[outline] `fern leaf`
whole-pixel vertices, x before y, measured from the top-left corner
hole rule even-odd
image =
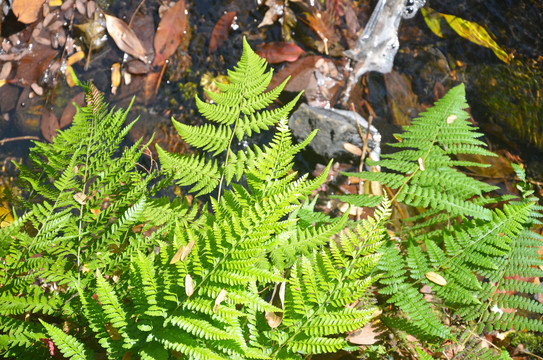
[[[162,165],[167,172],[170,173],[180,186],[194,185],[190,191],[200,191],[197,195],[209,193],[217,186],[220,180],[220,176],[218,170],[218,166],[213,162],[206,162],[204,157],[190,156],[181,156],[165,152],[158,144],[156,147]]]
[[[68,334],[66,334],[61,330],[45,322],[40,319],[40,321],[47,331],[54,343],[60,350],[64,357],[70,358],[76,360],[89,360],[94,358],[91,352],[85,348],[85,346],[81,343],[74,337]]]
[[[178,122],[172,119],[174,125],[179,134],[186,142],[195,147],[200,148],[205,151],[213,151],[215,156],[225,150],[229,144],[229,141],[232,135],[231,129],[227,126],[222,125],[216,128],[213,126],[208,124],[195,128]]]

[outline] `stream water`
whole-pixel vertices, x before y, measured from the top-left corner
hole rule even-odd
[[[447,89],[460,82],[466,82],[471,112],[475,121],[484,129],[493,148],[509,151],[533,168],[532,175],[538,178],[543,174],[542,149],[543,122],[540,97],[543,38],[539,35],[543,24],[543,2],[534,0],[471,0],[467,1],[427,0],[427,5],[442,13],[452,14],[485,26],[496,38],[496,42],[516,57],[510,65],[504,64],[490,50],[472,43],[450,32],[442,39],[432,33],[419,12],[413,19],[403,20],[399,31],[400,49],[396,57],[392,76],[372,72],[364,77],[351,97],[358,109],[363,107],[363,101],[367,102],[377,117],[373,123],[383,135],[383,141],[392,141],[392,133],[398,131],[399,120],[391,105],[393,101],[409,119],[434,101],[441,88]],[[123,60],[123,54],[109,38],[104,47],[92,51],[88,69],[84,61],[74,64],[74,70],[82,80],[92,80],[112,105],[125,107],[132,97],[137,96],[132,117],[140,116],[140,120],[130,138],[147,137],[155,132],[158,143],[172,151],[187,151],[173,129],[169,120],[172,116],[179,121],[196,124],[201,121],[195,110],[193,94],[202,94],[200,84],[202,77],[212,78],[225,72],[237,62],[241,54],[242,35],[253,45],[281,40],[285,36],[284,26],[275,21],[271,26],[258,27],[266,14],[267,6],[258,6],[254,0],[206,1],[187,1],[190,32],[188,45],[172,57],[164,73],[156,96],[149,96],[148,73],[132,76],[132,86],[120,85],[116,95],[111,94],[111,65],[117,63],[128,66]],[[60,118],[64,108],[81,90],[68,87],[62,75],[50,83],[45,74],[38,79],[45,91],[44,95],[32,97],[29,86],[6,85],[0,88],[0,140],[20,136],[43,137],[40,125],[42,111],[49,109]],[[135,13],[133,23],[144,43],[152,43],[152,36],[159,21],[157,2],[115,1],[109,3],[98,1],[97,5],[109,13],[128,22]],[[289,8],[296,23],[290,27],[288,36],[306,51],[306,55],[315,54],[328,57],[313,46],[319,41],[318,35],[302,21],[305,8],[290,2]],[[228,11],[236,11],[235,30],[230,30],[224,43],[211,55],[208,51],[210,34],[222,15]],[[9,160],[24,161],[31,143],[26,140],[9,142],[0,146],[0,162],[6,175],[14,170],[9,164]],[[377,1],[345,1],[326,1],[327,4],[341,4],[344,13],[355,9],[362,29]],[[6,36],[26,30],[10,15],[3,19],[2,35]],[[83,32],[74,28],[67,31],[88,55]],[[310,171],[316,166],[314,159],[305,157],[302,167]],[[347,49],[348,41],[340,37],[339,44]],[[342,64],[340,53],[333,57],[337,64]],[[87,21],[80,16],[75,18],[75,24]],[[325,6],[323,1],[315,5],[321,9]],[[273,65],[279,70],[284,64]]]

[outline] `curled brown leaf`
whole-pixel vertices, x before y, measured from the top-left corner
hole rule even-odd
[[[106,27],[108,32],[118,47],[119,49],[140,60],[146,62],[145,50],[141,42],[135,33],[129,27],[125,22],[118,18],[104,13],[106,20]]]
[[[164,14],[158,26],[154,39],[155,58],[153,62],[153,66],[162,65],[169,57],[173,55],[180,44],[182,39],[186,35],[187,29],[187,20],[185,4],[185,0],[179,0],[176,4],[169,8]]]
[[[221,17],[215,26],[212,32],[211,38],[208,51],[211,53],[215,52],[218,48],[226,39],[228,35],[231,26],[236,16],[236,12],[227,12]]]

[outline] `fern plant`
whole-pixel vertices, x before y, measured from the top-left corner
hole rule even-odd
[[[371,273],[380,257],[376,252],[383,243],[390,204],[386,199],[375,217],[342,234],[339,241],[329,239],[346,225],[347,216],[332,220],[312,212],[313,204],[301,205],[326,178],[328,170],[313,180],[292,171],[293,157],[314,137],[314,133],[301,143],[293,145],[286,117],[294,102],[275,110],[264,110],[285,85],[264,94],[272,73],[265,73],[266,63],[244,42],[244,51],[238,66],[229,73],[231,82],[220,95],[212,95],[214,105],[196,101],[205,118],[219,124],[196,128],[174,122],[181,135],[195,147],[216,153],[226,152],[226,161],[219,166],[213,156],[179,156],[158,148],[165,176],[162,180],[154,172],[144,175],[134,171],[134,163],[143,150],[139,143],[115,158],[114,146],[98,147],[95,143],[107,136],[116,146],[127,130],[119,131],[126,112],[109,113],[96,89],[90,85],[87,106],[79,109],[73,128],[59,135],[51,145],[38,145],[34,156],[48,176],[43,180],[29,170],[24,175],[43,199],[1,232],[3,250],[6,291],[2,298],[2,351],[5,356],[19,355],[24,350],[31,356],[47,357],[47,348],[38,343],[48,341],[49,350],[77,360],[97,357],[157,359],[299,359],[307,354],[332,352],[349,346],[343,334],[362,326],[372,318],[377,308],[369,302],[367,288],[378,278]],[[202,195],[219,187],[217,198],[211,196],[208,205],[190,207],[185,199],[154,198],[155,192],[173,178],[180,185],[192,185],[192,191]],[[234,137],[246,135],[277,123],[276,133],[270,144],[234,154],[230,147]],[[52,293],[44,293],[35,282],[47,281]],[[120,167],[127,175],[113,172]],[[358,307],[347,306],[359,301]]]
[[[444,306],[473,329],[472,334],[494,329],[543,330],[541,318],[533,317],[529,313],[543,314],[543,306],[533,299],[522,295],[542,293],[541,287],[523,279],[543,276],[543,271],[538,267],[543,264],[537,253],[542,237],[529,229],[538,220],[536,199],[526,196],[520,201],[513,201],[512,196],[493,198],[485,194],[495,188],[459,172],[456,166],[485,166],[474,162],[457,160],[454,155],[463,154],[492,155],[477,138],[481,136],[467,120],[464,86],[458,85],[426,112],[404,129],[404,133],[398,136],[399,142],[392,145],[400,149],[397,153],[384,156],[382,161],[370,163],[392,171],[352,173],[345,174],[377,182],[396,190],[393,201],[417,207],[421,213],[406,220],[398,242],[390,241],[383,248],[382,258],[378,265],[381,275],[379,293],[399,312],[386,314],[380,318],[387,326],[409,332],[421,339],[455,339],[454,328],[445,325],[445,314],[439,309]],[[366,206],[381,199],[367,195],[346,195],[339,198],[359,206]],[[431,287],[433,301],[428,302],[420,291],[425,284]],[[486,205],[506,201],[503,206],[491,209]]]
[[[88,107],[78,108],[71,128],[58,134],[52,144],[36,143],[30,154],[31,168],[20,166],[20,178],[30,195],[21,202],[26,212],[7,227],[0,229],[0,281],[1,285],[0,316],[1,342],[7,356],[20,354],[22,348],[34,348],[40,338],[45,338],[45,332],[37,317],[70,317],[78,307],[73,300],[77,296],[76,287],[87,287],[96,268],[111,274],[128,270],[131,251],[152,245],[153,238],[134,233],[132,228],[142,223],[147,193],[154,191],[150,181],[154,178],[153,174],[143,174],[136,170],[137,161],[147,146],[140,141],[121,152],[121,141],[134,123],[122,128],[128,111],[106,109],[101,93],[92,85],[85,85]]]
[[[219,191],[224,179],[228,185],[234,177],[239,180],[243,174],[244,168],[255,162],[260,155],[252,150],[233,152],[232,143],[235,137],[240,141],[246,136],[268,129],[278,123],[280,119],[286,118],[300,97],[301,93],[294,99],[282,107],[272,110],[267,110],[269,105],[276,100],[290,78],[285,79],[279,86],[272,90],[265,92],[273,76],[272,70],[266,72],[267,62],[255,54],[244,37],[242,57],[234,69],[228,71],[229,84],[215,83],[222,92],[216,93],[205,90],[213,103],[207,103],[196,97],[196,104],[201,114],[211,123],[198,127],[186,125],[173,120],[173,124],[184,141],[196,148],[206,152],[213,152],[213,157],[226,151],[226,160],[220,165],[215,161],[207,161],[204,155],[177,155],[168,153],[157,146],[160,160],[164,169],[169,172],[180,186],[192,186],[191,191],[198,191],[197,195],[210,193],[219,186]],[[300,147],[304,147],[314,135],[310,135]]]

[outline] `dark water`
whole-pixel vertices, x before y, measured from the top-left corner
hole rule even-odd
[[[81,80],[92,80],[96,86],[107,94],[107,100],[116,106],[125,107],[133,95],[138,96],[134,110],[141,118],[132,137],[149,136],[154,132],[166,145],[175,148],[178,141],[168,119],[172,116],[181,121],[194,124],[200,123],[192,98],[193,92],[201,94],[200,79],[205,72],[213,76],[224,73],[238,61],[241,54],[242,36],[246,35],[253,46],[259,43],[280,40],[281,28],[278,24],[262,29],[256,27],[262,20],[266,7],[258,8],[253,0],[220,1],[216,0],[188,2],[191,41],[185,54],[177,54],[165,72],[156,98],[151,101],[140,100],[138,89],[124,92],[122,87],[116,97],[110,94],[110,68],[113,63],[121,61],[123,54],[110,39],[104,48],[92,55],[89,69],[85,70],[82,63],[73,67]],[[501,110],[484,100],[491,97],[496,104],[502,96],[509,104],[516,101],[507,90],[517,78],[519,90],[524,87],[522,76],[493,77],[494,87],[484,87],[486,75],[490,83],[489,74],[503,72],[505,65],[489,50],[456,36],[441,39],[430,32],[420,13],[413,19],[403,21],[400,35],[401,49],[395,61],[395,70],[408,75],[420,103],[433,103],[435,82],[441,82],[447,88],[461,81],[467,83],[468,97],[475,120],[482,124],[487,122],[500,126],[505,136],[490,135],[497,145],[520,144],[514,149],[532,160],[540,156],[539,148],[508,129],[504,119],[492,115]],[[485,26],[495,35],[496,41],[509,52],[514,52],[516,70],[537,74],[543,62],[543,37],[539,35],[543,24],[543,2],[531,0],[506,0],[436,1],[428,0],[429,6],[440,12],[452,14]],[[9,96],[9,102],[17,104],[15,108],[1,114],[0,125],[0,139],[22,135],[41,136],[39,129],[39,114],[29,115],[28,109],[38,104],[47,108],[55,108],[58,114],[77,91],[66,87],[62,77],[54,88],[46,89],[46,94],[41,100],[21,101],[18,97],[23,90],[13,86],[1,97]],[[386,119],[390,117],[382,74],[370,74],[368,99],[378,115],[385,119],[381,125],[383,133],[389,132]],[[238,29],[230,32],[226,42],[211,56],[207,50],[212,29],[225,11],[236,11]],[[0,161],[4,162],[8,159],[24,159],[31,144],[28,140],[0,145]],[[102,3],[105,11],[128,21],[140,1],[115,1],[110,5]],[[155,28],[158,23],[158,3],[144,2],[140,14],[150,14]],[[301,40],[308,35],[307,27],[301,24],[293,29],[293,39],[307,51],[312,52]],[[450,67],[460,60],[464,66],[458,69],[456,78],[443,75],[443,63]],[[20,29],[14,25],[9,29],[10,19],[4,19],[2,26],[3,35]],[[31,126],[22,125],[15,119],[37,117]],[[540,113],[535,112],[530,122],[536,124],[542,122]],[[523,104],[538,100],[529,95]],[[314,166],[312,159],[307,159],[306,168]],[[6,101],[0,101],[0,111]],[[507,112],[516,111],[508,107]],[[290,7],[299,12],[295,5]],[[367,3],[361,0],[358,5]],[[371,1],[372,8],[376,1]]]

